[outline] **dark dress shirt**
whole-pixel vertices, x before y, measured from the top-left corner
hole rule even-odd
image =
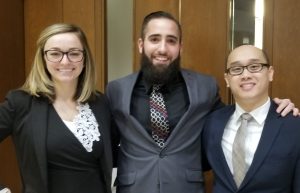
[[[188,95],[187,88],[183,79],[182,75],[179,73],[176,79],[172,83],[167,85],[163,85],[161,91],[163,95],[168,115],[169,124],[170,132],[175,128],[178,122],[183,115],[187,110],[189,106],[189,100]],[[130,109],[131,115],[135,117],[147,131],[151,136],[150,109],[149,100],[152,89],[152,85],[148,84],[143,78],[141,73],[138,78],[137,82],[133,90],[133,93],[131,101],[131,107]]]

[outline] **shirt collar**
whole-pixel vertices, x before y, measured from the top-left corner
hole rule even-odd
[[[266,118],[271,104],[269,96],[268,99],[264,104],[248,113],[250,113],[250,114],[258,124],[262,125],[264,122]],[[236,111],[235,109],[234,115],[235,117],[239,117],[244,113],[247,111],[243,110],[236,102]]]

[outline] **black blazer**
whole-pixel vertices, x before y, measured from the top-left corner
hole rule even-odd
[[[0,106],[0,141],[1,141],[11,134],[15,147],[21,176],[24,190],[22,191],[25,193],[47,193],[48,191],[47,163],[46,152],[46,133],[49,104],[49,100],[43,97],[34,97],[21,90],[14,90],[7,95],[5,101]],[[110,129],[110,112],[104,94],[98,93],[95,101],[89,103],[90,106],[100,126],[99,128],[102,138],[104,146],[104,155],[100,162],[102,167],[101,169],[104,174],[107,192],[111,192],[111,182],[112,160]]]

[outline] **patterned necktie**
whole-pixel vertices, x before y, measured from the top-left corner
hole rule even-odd
[[[241,115],[241,124],[236,134],[233,145],[232,156],[233,174],[237,187],[239,187],[243,180],[245,176],[248,169],[248,167],[245,160],[245,145],[247,130],[247,126],[248,122],[252,117],[249,113],[245,113]]]
[[[161,85],[153,85],[153,89],[150,96],[150,115],[151,119],[152,137],[161,149],[162,148],[169,134],[169,126],[168,117],[165,104],[162,93],[159,91],[161,87]]]

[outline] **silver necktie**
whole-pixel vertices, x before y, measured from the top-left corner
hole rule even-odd
[[[247,130],[247,126],[248,122],[252,117],[249,113],[245,113],[241,115],[241,124],[236,134],[233,145],[232,156],[233,174],[237,187],[239,187],[243,180],[247,172],[248,167],[246,163],[245,156],[245,145]]]

